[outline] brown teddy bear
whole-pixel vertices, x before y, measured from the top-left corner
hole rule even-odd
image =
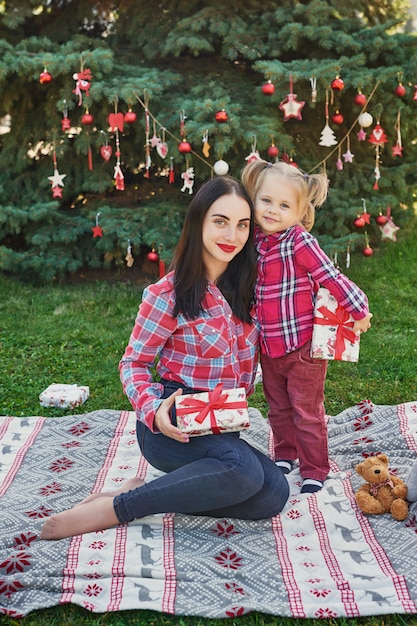
[[[388,457],[384,454],[379,454],[367,458],[356,466],[356,472],[364,478],[367,482],[360,487],[355,494],[356,502],[363,513],[372,515],[377,514],[390,513],[395,520],[400,521],[404,520],[408,514],[408,505],[406,501],[407,493],[407,486],[403,480],[389,473],[389,464]]]

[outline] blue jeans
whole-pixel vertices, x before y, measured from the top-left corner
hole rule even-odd
[[[169,512],[216,517],[230,517],[253,520],[269,518],[279,513],[285,505],[289,495],[288,483],[282,471],[273,461],[240,438],[238,433],[229,433],[192,437],[188,443],[181,443],[159,433],[152,433],[147,426],[137,421],[137,438],[142,453],[150,464],[165,474],[136,489],[114,497],[114,510],[121,524],[149,515]],[[171,395],[178,386],[166,385],[163,397]],[[185,394],[195,391],[183,387]]]

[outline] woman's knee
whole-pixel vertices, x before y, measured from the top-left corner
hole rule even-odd
[[[233,437],[232,439],[222,441],[220,446],[215,443],[210,450],[209,455],[220,460],[232,469],[242,469],[245,473],[249,473],[254,475],[259,474],[263,476],[263,469],[252,447],[243,440],[238,437]],[[223,435],[217,436],[223,438]]]

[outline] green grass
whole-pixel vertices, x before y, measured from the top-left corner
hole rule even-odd
[[[73,413],[81,413],[101,408],[126,409],[131,408],[122,392],[117,367],[132,329],[143,285],[136,283],[102,281],[46,287],[36,287],[23,284],[8,276],[0,275],[0,347],[2,375],[0,381],[0,414],[23,416],[34,415],[59,416],[69,411],[55,408],[47,409],[40,406],[38,396],[45,387],[54,382],[90,385],[90,399]],[[340,268],[367,293],[374,316],[371,329],[361,340],[359,363],[330,362],[326,386],[326,409],[331,416],[367,397],[376,404],[396,404],[417,399],[417,227],[417,222],[405,231],[399,231],[397,242],[382,242],[372,257],[354,256],[349,270]],[[0,625],[47,626],[146,626],[220,626],[226,624],[242,626],[317,626],[324,621],[289,619],[255,613],[233,620],[214,620],[192,617],[173,617],[149,611],[131,611],[98,615],[89,613],[77,606],[70,605],[33,612],[20,621],[4,616],[0,618]],[[324,620],[329,625],[399,626],[417,624],[416,616],[389,615],[356,619]],[[267,408],[259,385],[250,403],[265,413]]]

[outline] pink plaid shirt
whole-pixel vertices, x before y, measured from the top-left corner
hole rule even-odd
[[[119,365],[123,388],[138,418],[153,430],[154,415],[160,404],[163,386],[153,380],[152,371],[154,367],[161,378],[172,380],[202,391],[212,390],[220,382],[225,389],[244,387],[248,396],[252,393],[257,362],[259,334],[257,326],[245,323],[236,318],[222,294],[214,284],[209,284],[203,303],[204,312],[196,319],[188,320],[181,313],[174,319],[173,312],[175,297],[173,282],[173,271],[158,282],[145,289],[134,327],[128,345]]]
[[[256,245],[258,252],[258,275],[256,289],[257,315],[260,326],[262,352],[273,358],[277,358],[300,348],[312,338],[315,295],[319,286],[326,287],[341,305],[357,320],[361,319],[369,313],[367,297],[356,285],[337,269],[320,247],[315,237],[300,226],[296,225],[280,233],[265,235],[257,228],[255,234]]]

